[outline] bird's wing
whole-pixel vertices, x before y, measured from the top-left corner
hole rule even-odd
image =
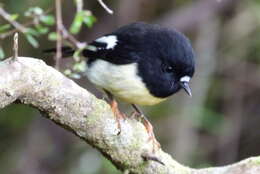
[[[83,55],[91,59],[103,59],[116,64],[127,64],[131,63],[136,62],[140,59],[141,55],[144,51],[145,45],[147,45],[144,41],[145,34],[148,30],[147,26],[143,23],[134,23],[120,28],[115,31],[114,32],[99,38],[90,43],[87,49],[83,51]]]
[[[88,58],[93,60],[96,59],[103,59],[115,64],[127,64],[131,63],[136,62],[138,58],[138,54],[136,52],[136,46],[132,44],[124,39],[121,39],[121,36],[110,34],[111,35],[106,35],[99,38],[89,43],[88,48],[83,51],[83,55]]]

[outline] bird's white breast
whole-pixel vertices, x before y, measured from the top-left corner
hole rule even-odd
[[[156,104],[166,99],[164,99],[152,96],[146,87],[142,80],[137,74],[137,64],[135,63],[124,65],[115,65],[103,60],[96,60],[87,68],[86,75],[90,81],[99,87],[107,90],[117,97],[129,103],[143,105],[151,105]]]

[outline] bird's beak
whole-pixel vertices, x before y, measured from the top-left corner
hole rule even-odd
[[[188,82],[180,82],[181,87],[182,87],[189,96],[192,97],[191,87],[190,89],[189,84]]]

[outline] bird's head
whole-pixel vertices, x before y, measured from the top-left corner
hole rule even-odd
[[[152,48],[150,48],[150,56],[153,57],[149,64],[147,63],[147,59],[145,64],[146,68],[140,68],[147,71],[142,75],[145,78],[143,79],[153,95],[157,97],[165,98],[177,92],[181,89],[184,89],[186,93],[190,96],[192,96],[191,89],[189,83],[194,74],[195,66],[194,56],[194,52],[189,40],[182,34],[176,31],[172,30],[163,30],[157,35],[153,35],[150,41]],[[154,74],[148,74],[152,72]]]
[[[169,82],[171,82],[171,85],[170,89],[172,94],[177,92],[181,89],[184,89],[186,93],[190,96],[192,96],[191,89],[189,85],[190,80],[193,76],[195,68],[194,56],[194,52],[189,40],[182,34],[178,32],[174,31],[169,31],[168,35],[168,45],[166,49],[162,52],[161,53],[164,57],[163,62],[164,60],[162,67],[164,67],[165,76],[166,76]],[[172,49],[169,48],[170,45]]]

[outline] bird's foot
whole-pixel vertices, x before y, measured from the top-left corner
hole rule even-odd
[[[116,118],[117,125],[119,130],[118,134],[122,133],[121,132],[121,125],[120,121],[123,120],[127,119],[126,118],[126,115],[120,111],[118,107],[118,102],[117,104],[116,100],[112,100],[110,103],[110,104],[112,111],[114,114]]]
[[[146,141],[151,142],[152,140],[152,154],[151,152],[147,153],[147,152],[142,154],[142,158],[146,161],[154,161],[159,163],[163,165],[165,165],[160,158],[159,158],[155,155],[156,151],[160,149],[160,144],[156,139],[153,131],[153,127],[151,123],[148,120],[141,112],[135,111],[131,114],[131,116],[132,118],[141,119],[142,122],[145,127],[148,134],[148,140]]]
[[[142,122],[145,127],[148,134],[148,142],[152,142],[153,148],[153,153],[157,152],[155,151],[158,150],[159,150],[161,146],[160,147],[160,143],[156,140],[153,130],[153,127],[151,123],[149,121],[145,116],[145,115],[139,112],[134,111],[131,115],[131,117],[133,117],[141,119]]]
[[[160,143],[156,140],[153,130],[153,127],[151,123],[144,117],[143,122],[144,125],[147,131],[148,135],[149,139],[148,137],[148,142],[152,142],[153,148],[153,153],[154,153],[158,150],[159,150],[161,146],[160,147]]]

